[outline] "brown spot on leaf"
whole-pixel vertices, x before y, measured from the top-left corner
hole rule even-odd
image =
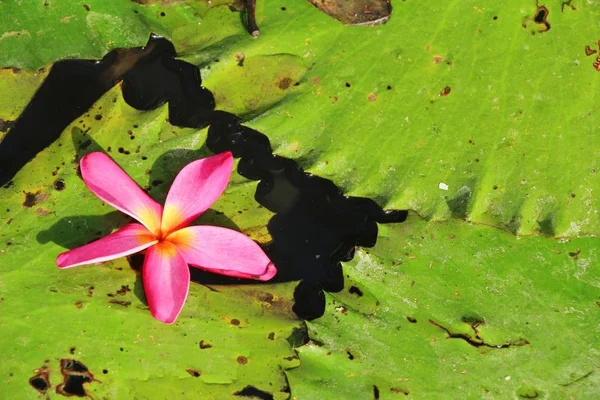
[[[131,301],[126,301],[114,299],[109,300],[109,303],[120,305],[126,307],[130,306],[131,305]]]
[[[263,292],[258,294],[258,299],[263,302],[272,303],[273,303],[274,299],[274,298],[273,294],[267,292]]]
[[[60,19],[60,22],[63,23],[67,23],[76,16],[72,15],[70,16],[66,16]]]
[[[401,387],[394,387],[390,388],[390,391],[394,393],[401,393],[405,395],[409,395],[410,393],[410,391]]]
[[[589,56],[593,54],[597,53],[597,50],[591,49],[590,46],[586,46],[585,49],[586,56]]]
[[[41,191],[42,190],[40,190],[35,193],[29,192],[24,192],[25,194],[25,199],[23,203],[22,204],[25,209],[30,208],[35,205],[43,202],[47,200],[49,196],[49,194]]]
[[[107,296],[112,297],[118,296],[122,296],[131,291],[129,285],[121,285],[121,288],[115,291],[115,293],[111,293],[107,294]]]
[[[577,260],[581,252],[581,249],[579,248],[578,247],[575,251],[571,252],[568,253],[569,257],[570,257],[575,260]]]
[[[389,18],[392,8],[389,0],[309,0],[313,5],[328,15],[347,25],[361,25],[365,26],[382,24],[386,22]]]
[[[50,214],[50,211],[46,209],[42,208],[37,208],[35,211],[36,214],[42,216],[46,216]]]
[[[243,67],[245,59],[245,54],[240,52],[236,52],[234,56],[235,56],[236,60],[238,66]]]
[[[287,318],[296,318],[296,314],[292,311],[293,303],[293,299],[282,296],[275,296],[271,293],[262,290],[250,289],[245,291],[246,296],[250,298],[255,298],[261,302],[263,307],[268,308],[270,314],[275,314],[283,316]]]
[[[81,301],[76,301],[74,304],[76,308],[82,308],[83,304],[83,302]]]
[[[348,311],[346,307],[344,306],[338,306],[340,307],[336,307],[335,310],[343,314],[343,315],[347,315],[348,313]]]
[[[195,369],[189,368],[190,369],[186,369],[186,373],[187,371],[191,376],[195,377],[199,377],[201,376],[201,372]]]
[[[239,326],[240,325],[240,321],[237,319],[231,319],[230,323],[235,326]]]
[[[443,97],[444,97],[450,94],[451,90],[452,89],[448,86],[447,86],[440,92],[440,96]]]
[[[368,98],[367,96],[368,100],[368,101],[372,102],[377,100],[377,95],[373,93],[369,93]]]
[[[443,57],[439,55],[434,55],[433,58],[433,64],[438,64],[442,62],[443,61]]]
[[[286,77],[278,81],[278,87],[283,90],[288,89],[291,85],[293,82],[292,78]]]
[[[238,364],[244,365],[247,364],[248,360],[245,356],[238,356],[237,359]]]
[[[199,343],[199,348],[202,349],[208,349],[213,347],[212,345],[204,342],[204,340],[201,340]]]

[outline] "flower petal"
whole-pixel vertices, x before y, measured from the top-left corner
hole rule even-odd
[[[222,193],[226,187],[232,172],[233,162],[232,153],[228,151],[192,162],[183,168],[176,177],[168,193],[162,217],[162,233],[167,234],[187,225],[210,207]]]
[[[71,250],[63,253],[58,256],[56,262],[60,268],[67,268],[87,264],[102,262],[118,258],[138,252],[151,246],[157,242],[156,238],[141,224],[133,223],[127,225],[116,231],[104,237],[86,245]]]
[[[260,246],[242,233],[225,228],[213,226],[191,226],[179,230],[168,236],[166,240],[174,244],[188,264],[216,273],[224,275],[250,279],[269,280],[276,274],[277,270]]]
[[[161,242],[148,249],[144,262],[143,269],[143,282],[145,293],[151,313],[158,320],[168,324],[174,323],[182,309],[188,294],[190,282],[190,272],[187,264],[182,256],[173,244],[166,242]]]
[[[154,234],[159,234],[162,206],[152,199],[108,156],[99,152],[94,152],[86,155],[82,158],[80,163],[83,180],[89,189],[97,196],[105,202],[138,220]]]
[[[264,274],[259,276],[248,274],[242,273],[238,271],[232,270],[209,269],[202,267],[198,267],[199,269],[203,269],[209,272],[216,274],[233,277],[247,279],[256,279],[262,281],[268,281],[274,277],[277,273],[277,269],[271,262],[267,267],[267,269]]]

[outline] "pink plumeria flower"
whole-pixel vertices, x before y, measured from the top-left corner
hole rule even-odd
[[[265,281],[271,279],[278,271],[258,245],[240,232],[216,226],[187,226],[209,208],[224,191],[231,175],[234,159],[229,151],[192,162],[183,168],[175,179],[167,195],[164,208],[150,197],[108,156],[97,151],[84,156],[80,163],[82,177],[86,185],[97,197],[140,222],[129,224],[103,238],[88,244],[60,254],[57,258],[59,269],[107,261],[146,250],[142,273],[143,285],[150,310],[155,319],[171,324],[176,320],[186,300],[190,284],[190,275],[188,264],[214,273],[235,277],[256,279]]]

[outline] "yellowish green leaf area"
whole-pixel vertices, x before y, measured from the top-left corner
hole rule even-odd
[[[84,363],[98,380],[84,385],[94,398],[146,398],[181,396],[223,399],[251,384],[281,400],[290,397],[301,399],[400,398],[562,398],[595,399],[600,389],[598,362],[599,291],[598,240],[590,236],[599,233],[596,89],[599,73],[593,66],[598,53],[586,56],[586,45],[597,51],[599,11],[596,2],[547,2],[547,25],[534,22],[536,3],[512,0],[495,5],[477,1],[442,4],[396,1],[388,24],[372,27],[343,26],[305,1],[259,1],[257,16],[262,35],[252,39],[225,2],[135,2],[89,1],[79,4],[49,0],[29,3],[0,2],[0,67],[0,119],[12,122],[24,108],[54,61],[65,58],[100,58],[112,48],[144,45],[151,31],[171,39],[182,58],[201,67],[204,84],[216,95],[217,107],[246,118],[246,124],[268,135],[277,154],[296,159],[306,170],[331,179],[348,194],[372,197],[385,208],[406,208],[415,211],[405,224],[381,226],[378,244],[345,265],[346,289],[330,296],[325,316],[308,324],[311,342],[294,352],[294,332],[303,325],[291,312],[293,285],[193,286],[179,322],[169,327],[151,319],[137,274],[126,260],[60,271],[55,265],[56,254],[111,232],[128,220],[95,198],[76,175],[78,157],[90,151],[106,151],[160,202],[179,169],[189,161],[210,154],[205,147],[206,130],[181,129],[168,124],[167,106],[140,113],[124,103],[117,85],[15,176],[13,186],[0,189],[0,370],[2,398],[29,398],[37,395],[27,380],[44,364],[50,369],[50,398],[63,398],[53,391],[62,380],[58,360],[71,357]],[[235,173],[225,195],[197,222],[233,227],[264,243],[270,241],[266,226],[271,214],[252,199],[256,186]]]

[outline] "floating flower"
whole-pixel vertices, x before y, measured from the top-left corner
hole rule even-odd
[[[131,223],[108,235],[91,243],[60,254],[57,258],[59,269],[107,261],[146,250],[142,273],[143,285],[150,310],[154,318],[166,323],[173,323],[180,313],[188,294],[190,282],[189,265],[222,275],[268,281],[277,273],[276,268],[258,245],[240,232],[216,226],[187,226],[209,208],[223,192],[229,180],[233,165],[233,157],[229,151],[192,162],[183,168],[175,179],[167,195],[164,208],[150,197],[108,156],[97,151],[84,156],[80,163],[82,177],[88,188],[103,201],[136,219],[139,223]]]

